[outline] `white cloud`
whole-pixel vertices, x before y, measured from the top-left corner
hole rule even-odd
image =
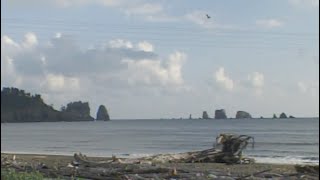
[[[58,32],[57,34],[56,32],[55,38],[61,38],[62,34],[63,33]]]
[[[281,20],[273,19],[261,19],[263,20],[258,20],[256,21],[256,25],[257,25],[264,28],[275,28],[283,26],[283,22],[279,21]]]
[[[1,47],[6,47],[11,46],[17,48],[19,48],[19,45],[10,38],[8,36],[4,35],[1,39]]]
[[[251,74],[248,77],[248,79],[251,83],[253,87],[258,88],[258,89],[263,88],[264,84],[264,75],[261,73],[259,72],[255,72]]]
[[[140,50],[147,52],[153,52],[154,50],[153,45],[146,41],[141,41],[143,42],[139,42],[137,45],[137,48]]]
[[[41,85],[42,88],[45,88],[49,90],[50,91],[55,92],[68,91],[72,91],[74,92],[79,90],[80,88],[80,83],[78,78],[72,77],[67,77],[61,74],[47,74],[44,81]]]
[[[38,43],[38,41],[36,35],[33,33],[27,33],[25,36],[24,42],[22,44],[23,47],[26,48],[31,48],[37,45]]]
[[[168,60],[166,62],[159,60],[155,60],[145,59],[137,61],[131,60],[129,59],[123,60],[123,63],[127,64],[128,70],[126,71],[128,79],[128,83],[131,85],[144,85],[151,86],[158,85],[166,87],[167,86],[179,86],[183,85],[183,80],[181,71],[183,63],[186,59],[186,55],[180,52],[176,52],[170,55]]]
[[[226,89],[230,91],[232,91],[234,87],[234,83],[232,79],[225,74],[225,71],[223,67],[220,67],[215,73],[215,78],[216,82]]]
[[[49,41],[49,45],[38,43],[37,39],[35,34],[27,33],[24,40],[20,43],[13,41],[9,36],[2,36],[1,72],[3,83],[15,86],[18,82],[27,89],[31,88],[44,90],[48,94],[58,92],[63,92],[72,90],[79,91],[85,86],[116,89],[122,88],[159,87],[166,91],[172,89],[176,90],[184,86],[182,75],[182,66],[187,56],[182,52],[176,52],[172,54],[165,60],[159,57],[154,51],[153,45],[145,40],[134,44],[130,41],[122,39],[111,40],[107,46],[99,46],[88,49],[82,49],[74,42],[72,38],[59,34]],[[42,82],[40,86],[38,82]],[[148,89],[144,88],[143,91]]]
[[[133,46],[131,42],[129,41],[128,41],[121,39],[115,39],[117,40],[113,40],[109,41],[109,44],[111,48],[129,48],[127,49],[133,48]]]

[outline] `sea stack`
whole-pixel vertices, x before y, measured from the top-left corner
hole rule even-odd
[[[247,112],[243,111],[237,111],[236,115],[236,119],[248,119],[253,117]]]
[[[208,115],[207,111],[203,111],[202,118],[203,119],[210,119]]]
[[[224,109],[219,109],[221,110],[216,110],[215,113],[215,119],[227,119],[226,113]]]
[[[281,118],[287,118],[287,115],[283,112],[282,112],[279,117],[279,118],[283,119]]]
[[[100,105],[98,110],[97,113],[96,120],[98,120],[109,121],[110,119],[108,112],[104,105]]]

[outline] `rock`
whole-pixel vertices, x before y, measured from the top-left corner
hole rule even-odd
[[[236,115],[236,119],[243,119],[252,118],[252,117],[248,112],[242,111],[237,111]]]
[[[273,119],[276,119],[277,118],[276,114],[273,114]]]
[[[203,119],[210,119],[210,117],[208,115],[207,111],[203,111],[202,118]]]
[[[90,109],[89,104],[88,102],[76,101],[77,102],[72,102],[68,103],[66,109],[63,113],[67,114],[65,115],[67,116],[71,116],[75,117],[80,121],[92,121],[95,119],[90,116]]]
[[[289,118],[296,118],[294,116],[290,115]]]
[[[98,110],[97,113],[96,120],[98,120],[109,121],[110,119],[109,115],[107,111],[107,110],[104,105],[100,105]]]
[[[279,117],[280,118],[287,118],[287,115],[283,112],[282,112]]]
[[[215,113],[215,119],[227,119],[227,117],[224,109],[219,109],[221,110],[216,110]]]

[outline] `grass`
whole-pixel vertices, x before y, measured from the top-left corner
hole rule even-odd
[[[14,170],[10,169],[2,169],[1,167],[1,180],[43,180],[44,178],[42,174],[38,172],[29,172],[31,173],[23,172],[15,172]]]

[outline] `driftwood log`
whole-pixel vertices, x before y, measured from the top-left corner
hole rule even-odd
[[[184,153],[172,154],[160,154],[147,157],[138,158],[132,159],[120,159],[113,156],[111,161],[107,162],[98,162],[88,161],[84,155],[78,154],[74,154],[74,159],[80,164],[89,167],[99,166],[106,165],[112,163],[135,164],[143,164],[166,163],[204,163],[208,162],[213,163],[225,163],[229,164],[244,163],[252,163],[255,161],[252,159],[242,157],[242,151],[246,148],[251,138],[253,140],[252,147],[254,147],[254,141],[253,137],[245,135],[224,134],[220,134],[216,139],[216,147],[222,144],[222,149],[213,148],[201,151],[188,152]]]

